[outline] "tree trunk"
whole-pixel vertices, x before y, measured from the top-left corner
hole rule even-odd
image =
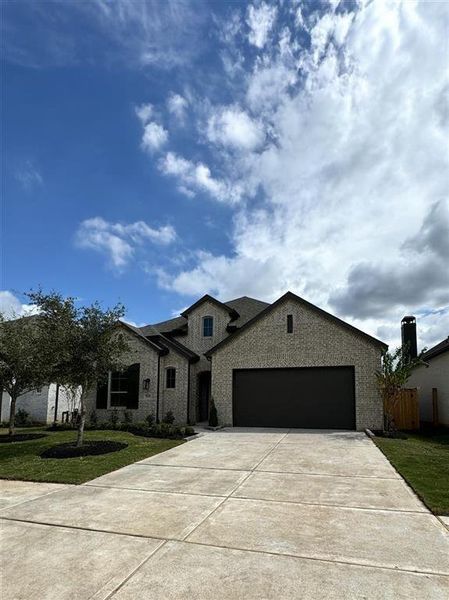
[[[10,411],[9,424],[9,436],[13,436],[15,432],[15,418],[16,404],[17,396],[15,395],[11,395]]]
[[[85,397],[87,394],[87,390],[83,387],[80,399],[80,410],[78,428],[76,447],[81,447],[83,443],[86,413],[85,408]]]

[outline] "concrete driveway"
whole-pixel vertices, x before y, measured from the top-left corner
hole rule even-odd
[[[99,478],[81,486],[55,486],[9,482],[2,482],[2,599],[104,599],[124,600],[147,599],[244,600],[333,599],[441,599],[449,596],[449,532],[442,522],[428,512],[368,437],[361,433],[287,430],[230,429],[207,434],[181,446]]]

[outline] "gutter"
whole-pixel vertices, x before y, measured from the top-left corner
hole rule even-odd
[[[158,353],[158,357],[157,378],[157,388],[156,409],[156,422],[158,425],[159,421],[159,405],[160,385],[160,353]]]
[[[190,384],[191,368],[191,364],[189,360],[188,365],[188,371],[187,392],[187,419],[186,421],[187,425],[190,425]]]

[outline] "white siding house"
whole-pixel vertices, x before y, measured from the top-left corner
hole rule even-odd
[[[423,360],[429,366],[421,365],[415,368],[407,383],[407,387],[417,388],[418,392],[420,411],[420,420],[426,422],[433,422],[432,389],[437,388],[439,423],[449,426],[449,336],[448,338],[429,350],[423,356]]]
[[[57,401],[57,421],[61,423],[62,413],[66,411],[72,412],[77,407],[78,401],[78,397],[73,398],[71,394],[64,387],[60,387],[57,395],[57,384],[50,384],[49,386],[45,386],[39,391],[32,391],[24,394],[18,398],[16,405],[16,411],[22,409],[26,411],[32,421],[44,423],[53,423],[55,416],[56,399]],[[10,408],[10,395],[3,391],[1,396],[0,421],[8,421]]]

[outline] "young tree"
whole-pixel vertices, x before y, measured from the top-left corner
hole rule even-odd
[[[401,391],[410,376],[413,369],[417,364],[422,364],[421,356],[424,351],[416,358],[410,359],[407,349],[403,347],[399,347],[392,352],[384,351],[382,358],[382,365],[380,370],[376,372],[379,387],[383,401],[384,411],[384,427],[386,431],[391,431],[395,429],[394,420],[394,410],[399,399]]]
[[[77,446],[82,446],[86,416],[86,400],[89,394],[96,390],[98,383],[104,381],[109,371],[121,370],[124,366],[121,358],[129,349],[125,339],[119,328],[119,322],[125,313],[123,305],[119,304],[111,309],[103,310],[98,302],[86,307],[76,307],[74,298],[64,298],[58,293],[45,294],[40,291],[27,294],[39,309],[43,325],[47,335],[54,339],[54,350],[58,358],[53,367],[53,379],[72,390],[81,389],[80,399],[77,442]]]
[[[0,312],[0,391],[5,390],[11,398],[9,421],[9,435],[14,435],[15,427],[16,400],[25,393],[36,390],[50,383],[52,349],[44,333],[41,322],[38,316],[21,317],[8,321]]]

